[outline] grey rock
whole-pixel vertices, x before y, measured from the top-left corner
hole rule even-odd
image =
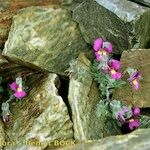
[[[9,36],[4,49],[3,54],[6,58],[14,61],[22,65],[28,66],[28,67],[48,72],[53,72],[57,73],[61,75],[65,75],[64,71],[68,68],[70,61],[78,56],[79,52],[86,49],[86,44],[82,38],[79,30],[77,25],[71,18],[70,12],[66,10],[59,7],[49,6],[51,7],[31,7],[23,9],[14,17],[13,22]]]
[[[120,53],[124,50],[126,50],[132,48],[145,48],[149,47],[150,39],[150,9],[139,5],[135,3],[125,0],[91,0],[85,0],[84,2],[74,9],[73,14],[73,16],[74,20],[78,22],[80,26],[81,31],[84,38],[88,43],[92,44],[95,39],[99,37],[103,37],[104,39],[113,43],[114,47],[114,53]]]
[[[129,0],[135,2],[142,5],[150,7],[150,1],[148,0]]]
[[[77,144],[74,146],[67,147],[61,148],[58,149],[61,150],[101,150],[99,149],[106,150],[130,150],[128,149],[137,150],[149,150],[150,144],[150,129],[139,129],[130,134],[117,136],[113,136],[102,139],[98,141],[90,141],[83,143],[82,142]]]
[[[34,1],[36,0],[4,0],[6,1],[0,0],[0,47],[3,47],[4,44],[8,37],[8,36],[12,22],[12,18],[16,13],[17,15],[18,10],[20,10],[22,8],[33,6],[55,5],[61,5],[60,0],[48,0],[44,1],[38,0]]]
[[[120,134],[120,130],[119,129],[113,120],[108,117],[110,116],[102,116],[100,115],[102,110],[97,108],[100,108],[101,104],[99,104],[100,102],[100,98],[97,86],[98,85],[94,82],[90,68],[91,64],[89,60],[87,59],[83,53],[78,57],[77,61],[74,61],[72,65],[70,77],[69,89],[69,93],[68,97],[72,112],[72,116],[74,132],[74,138],[78,141],[87,140],[98,139],[106,136]]]
[[[5,148],[7,150],[24,150],[34,149],[34,147],[37,146],[35,149],[37,150],[41,150],[45,148],[50,143],[57,139],[63,139],[61,140],[69,139],[73,138],[73,134],[72,123],[68,114],[68,111],[66,106],[62,98],[58,95],[58,91],[56,87],[59,86],[59,82],[58,78],[56,74],[50,74],[47,76],[42,78],[40,82],[34,86],[26,98],[25,98],[17,104],[11,103],[10,112],[11,110],[10,121],[7,125],[6,132],[5,130],[7,137],[7,141],[10,141],[15,143],[14,145],[10,145]]]
[[[0,119],[0,148],[1,148],[6,145],[4,143],[6,142],[5,138],[5,134],[4,125],[2,121]]]
[[[127,83],[125,86],[125,87],[118,89],[114,92],[113,97],[115,99],[121,100],[124,104],[129,105],[143,107],[150,107],[150,103],[149,99],[150,95],[150,77],[149,79],[150,71],[150,49],[131,49],[133,50],[124,51],[121,58],[122,70],[124,70],[128,68],[129,67],[133,68],[138,69],[142,76],[142,80],[140,82],[140,87],[138,91],[135,91],[128,82]],[[127,76],[124,76],[123,80],[127,81],[127,79],[130,76],[125,75]]]

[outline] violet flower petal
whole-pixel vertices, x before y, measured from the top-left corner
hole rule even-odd
[[[119,72],[115,72],[117,73],[111,74],[111,76],[112,78],[117,80],[121,78],[122,76],[123,75]]]
[[[103,43],[103,39],[101,38],[99,38],[95,40],[93,45],[93,49],[96,51],[100,50],[102,47]]]
[[[107,43],[107,47],[105,46],[104,45],[104,50],[105,50],[109,53],[111,53],[113,49],[112,43],[108,42],[105,43]]]
[[[97,60],[100,61],[101,61],[102,57],[102,55],[97,52],[95,54]]]
[[[133,108],[132,112],[133,116],[139,116],[140,114],[140,108],[138,107],[134,107],[136,108]]]
[[[137,71],[133,72],[135,73],[132,73],[128,79],[129,82],[131,82],[135,79],[139,79],[138,80],[141,78],[141,74]]]
[[[129,129],[132,130],[139,127],[140,126],[140,122],[136,119],[137,120],[133,119],[130,123],[129,121]]]
[[[121,65],[120,66],[120,61],[114,59],[110,59],[112,60],[109,60],[108,64],[111,68],[116,70],[120,69]]]
[[[5,123],[9,121],[9,116],[7,115],[3,116],[2,115],[3,120]]]
[[[128,111],[132,111],[127,107],[125,107],[121,109],[118,113],[118,120],[123,124],[124,124],[126,120],[125,119],[125,113],[130,112]]]
[[[18,92],[17,90],[14,94],[15,97],[18,98],[22,98],[26,96],[28,94],[24,91],[23,91]]]
[[[17,91],[18,86],[19,85],[15,83],[17,82],[14,82],[10,84],[10,88],[14,91]]]
[[[138,90],[140,86],[139,82],[136,83],[138,84],[133,85],[135,90]]]

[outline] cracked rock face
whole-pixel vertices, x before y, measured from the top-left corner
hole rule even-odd
[[[69,93],[68,97],[72,112],[72,116],[74,132],[74,138],[78,141],[96,139],[98,139],[106,136],[120,134],[120,132],[116,125],[112,123],[114,122],[107,117],[103,117],[97,115],[101,112],[97,112],[97,106],[100,100],[100,99],[97,86],[92,77],[90,70],[90,61],[86,58],[84,54],[80,54],[80,55],[77,61],[72,64],[72,72],[70,81],[69,86]]]
[[[149,79],[150,71],[150,49],[132,49],[134,50],[124,51],[121,58],[121,62],[123,70],[127,68],[127,67],[131,67],[137,69],[141,74],[143,79],[140,82],[140,87],[138,91],[135,91],[128,82],[127,84],[126,85],[126,86],[120,89],[116,90],[113,96],[114,99],[117,99],[123,101],[126,105],[130,105],[142,107],[150,107],[150,100],[149,102],[150,94],[150,77]],[[126,80],[127,78],[128,77],[123,78]]]
[[[70,61],[74,58],[76,58],[81,50],[85,49],[86,45],[81,36],[80,32],[76,23],[72,21],[70,13],[66,10],[58,7],[54,7],[50,6],[51,7],[31,7],[23,9],[13,18],[13,22],[9,36],[4,48],[3,53],[4,56],[22,65],[25,65],[31,68],[49,72],[53,72],[57,73],[61,75],[65,75],[64,71],[68,68]]]
[[[75,8],[73,12],[73,16],[74,20],[78,22],[80,26],[80,28],[85,40],[89,43],[92,44],[95,38],[102,37],[105,39],[113,43],[114,47],[114,53],[120,53],[124,50],[132,48],[145,48],[149,47],[150,38],[149,34],[150,26],[150,9],[129,1],[125,0],[107,0],[107,2],[104,0],[85,0],[82,4]]]
[[[76,146],[72,147],[61,148],[58,150],[101,150],[99,149],[107,150],[111,149],[112,150],[126,150],[130,149],[135,150],[148,150],[150,146],[150,141],[149,143],[150,135],[150,129],[140,129],[135,131],[130,134],[118,136],[114,136],[108,137],[98,141],[90,141],[83,143],[76,144]]]
[[[34,149],[35,144],[31,145],[27,142],[39,142],[42,144],[38,145],[37,144],[36,150],[41,150],[46,147],[47,147],[50,142],[52,142],[57,139],[63,139],[61,140],[69,139],[73,138],[73,134],[72,123],[69,116],[67,108],[64,103],[61,97],[56,93],[58,92],[56,86],[58,86],[58,78],[56,74],[49,74],[48,76],[43,78],[30,92],[29,95],[17,104],[11,104],[11,108],[10,109],[12,113],[10,117],[10,122],[7,124],[6,129],[7,140],[16,142],[14,145],[8,146],[4,149],[9,150],[27,150]]]

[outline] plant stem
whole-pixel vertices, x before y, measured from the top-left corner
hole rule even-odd
[[[9,96],[11,97],[5,102],[8,103],[15,98],[14,95]]]
[[[109,96],[110,96],[109,91],[109,85],[107,85],[106,88],[106,98],[109,102],[110,99]]]

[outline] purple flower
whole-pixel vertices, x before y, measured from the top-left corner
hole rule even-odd
[[[93,46],[94,51],[98,51],[102,48],[103,44],[103,42],[104,42],[102,38],[99,38],[95,40]]]
[[[4,115],[6,116],[2,116],[2,118],[5,123],[9,121],[9,115]]]
[[[128,80],[135,90],[138,90],[140,86],[139,81],[141,78],[141,74],[137,71],[136,71],[132,73],[128,79]]]
[[[14,94],[15,97],[20,99],[26,96],[27,95],[25,91],[23,90],[22,85],[18,85],[20,86],[18,87],[16,92]]]
[[[15,97],[19,99],[20,99],[26,96],[27,95],[25,91],[18,91],[20,92],[16,91],[14,94]]]
[[[129,120],[129,129],[132,130],[133,130],[139,127],[140,126],[140,122],[136,119],[133,119],[133,118]]]
[[[19,85],[15,83],[17,82],[14,82],[10,84],[10,88],[14,91],[17,91],[18,86]]]
[[[127,113],[131,111],[129,108],[125,107],[121,109],[118,113],[118,119],[123,125],[126,121],[126,117],[125,119],[126,113]]]
[[[134,117],[135,115],[135,117],[140,115],[140,108],[138,107],[134,107],[136,108],[133,108],[132,113]]]
[[[28,94],[23,90],[22,83],[18,84],[16,82],[12,82],[14,83],[10,84],[10,88],[14,91],[16,92],[13,94],[15,97],[20,99],[26,96]]]
[[[109,69],[110,74],[113,79],[119,79],[123,76],[122,75],[118,70],[119,70],[121,65],[120,66],[120,61],[113,59],[111,59],[111,61],[110,59],[108,63]]]
[[[112,44],[108,42],[104,42],[102,38],[99,38],[95,40],[93,46],[93,47],[95,54],[97,60],[100,61],[101,61],[101,60],[103,56],[107,56],[108,54],[112,52]]]
[[[114,59],[110,59],[108,63],[110,67],[111,66],[113,69],[117,70],[120,69],[121,66],[120,61]]]
[[[112,43],[108,42],[104,42],[103,45],[103,49],[109,53],[111,53],[113,48]]]

